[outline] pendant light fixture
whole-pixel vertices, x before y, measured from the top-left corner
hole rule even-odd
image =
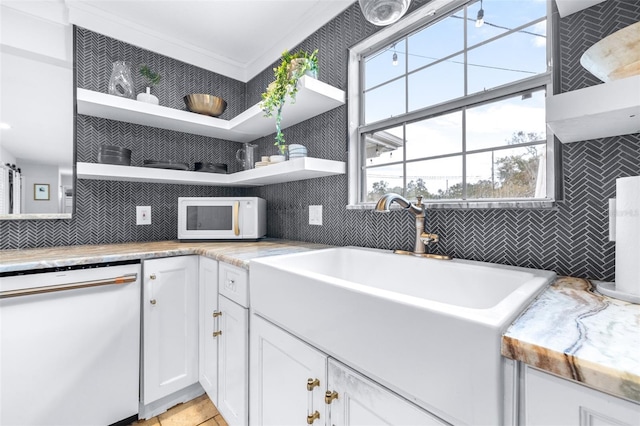
[[[475,26],[475,27],[479,28],[480,27],[484,24],[484,13],[482,1],[484,0],[480,0],[480,8],[478,12],[476,21]]]
[[[406,12],[412,0],[359,0],[359,5],[366,20],[377,26],[383,26],[391,24],[400,19]]]
[[[396,51],[395,50],[395,42],[392,47],[394,51],[392,58],[392,64],[393,66],[397,66],[398,64],[398,56]]]

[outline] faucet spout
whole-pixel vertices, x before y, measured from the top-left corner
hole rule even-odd
[[[424,217],[424,207],[421,203],[421,197],[419,197],[417,206],[398,194],[393,193],[389,193],[380,198],[377,203],[375,207],[375,211],[380,212],[389,212],[391,204],[395,202],[403,208],[408,210],[417,217]]]

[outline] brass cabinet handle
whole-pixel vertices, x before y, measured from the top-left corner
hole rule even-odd
[[[307,382],[307,390],[309,391],[313,391],[314,388],[320,385],[320,383],[319,379],[317,379],[309,378]]]
[[[331,404],[333,400],[338,399],[339,395],[337,392],[328,390],[325,393],[325,403],[327,404]]]
[[[216,318],[222,316],[222,312],[220,311],[214,311],[213,314],[213,318]]]
[[[316,410],[312,415],[308,415],[307,418],[307,424],[309,424],[309,425],[313,424],[315,420],[320,418],[320,413]]]
[[[222,331],[215,331],[214,330],[213,335],[214,338],[220,336],[222,333]]]
[[[237,236],[240,234],[239,223],[239,211],[240,203],[238,202],[234,202],[233,207],[233,213],[234,231],[234,235]]]
[[[152,274],[148,277],[152,280],[155,280],[156,278],[156,274]]]
[[[151,299],[150,302],[151,305],[156,305],[157,301],[156,303],[156,299]]]

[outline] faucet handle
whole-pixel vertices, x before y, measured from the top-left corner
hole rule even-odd
[[[421,195],[417,195],[416,198],[417,198],[417,202],[416,206],[422,206],[422,200],[423,196]]]
[[[420,240],[424,243],[423,244],[427,245],[430,243],[438,243],[439,241],[439,237],[437,234],[427,233],[423,232],[420,236]]]

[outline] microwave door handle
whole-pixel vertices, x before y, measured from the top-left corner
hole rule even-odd
[[[240,202],[236,201],[233,205],[233,218],[234,226],[233,224],[234,230],[234,234],[235,236],[239,236],[240,232],[239,225],[239,212]]]

